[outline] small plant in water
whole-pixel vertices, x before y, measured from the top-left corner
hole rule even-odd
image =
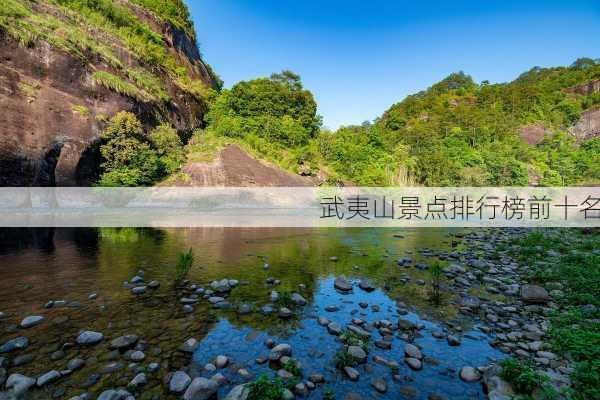
[[[301,375],[301,371],[296,360],[292,359],[289,359],[288,361],[283,364],[283,369],[296,377],[300,377]]]
[[[342,369],[345,367],[351,367],[355,365],[356,361],[352,355],[348,354],[346,350],[344,349],[340,350],[338,350],[334,355],[334,361],[335,365],[338,369]]]
[[[249,390],[248,400],[281,400],[283,397],[285,387],[280,378],[270,379],[266,374],[262,374],[254,381],[248,384]]]
[[[530,366],[514,359],[510,358],[501,361],[502,372],[500,374],[501,378],[510,383],[518,394],[526,396],[523,398],[528,399],[535,392],[543,393],[543,398],[548,400],[556,398],[556,392],[549,384],[549,378],[537,372]]]
[[[327,387],[323,389],[323,400],[335,400],[335,396],[334,392],[331,388]]]
[[[368,352],[368,342],[364,340],[354,333],[350,331],[346,330],[343,330],[340,335],[340,339],[345,343],[350,346],[358,346],[362,348],[365,352]]]
[[[290,291],[281,291],[278,298],[276,302],[277,306],[281,307],[292,308],[295,304],[292,300]]]
[[[175,280],[177,284],[183,281],[187,275],[193,263],[193,256],[191,248],[186,252],[180,253],[178,261],[176,267],[176,275]]]
[[[441,305],[441,294],[440,290],[441,282],[442,270],[442,266],[439,262],[435,262],[430,266],[429,271],[431,282],[430,300],[436,305]]]

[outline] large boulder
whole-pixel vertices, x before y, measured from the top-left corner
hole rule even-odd
[[[336,289],[343,292],[347,292],[352,291],[352,284],[349,282],[343,277],[339,277],[335,279],[334,284],[335,289]]]
[[[246,385],[242,384],[236,386],[228,393],[224,399],[225,400],[247,400],[248,396],[249,396],[250,390]]]

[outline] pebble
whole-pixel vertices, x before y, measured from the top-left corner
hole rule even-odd
[[[192,380],[191,379],[188,374],[183,371],[176,371],[172,376],[169,382],[169,391],[172,393],[179,394],[183,393],[190,384]]]
[[[355,369],[351,367],[347,366],[343,368],[344,372],[348,377],[349,379],[353,381],[357,381],[359,379],[360,373]]]
[[[25,329],[28,328],[35,326],[43,322],[45,317],[41,316],[35,315],[33,316],[29,316],[23,319],[20,324],[20,327]]]
[[[110,343],[110,348],[113,349],[123,350],[126,349],[133,347],[138,342],[139,338],[138,336],[133,334],[128,334],[130,335],[124,335],[112,340]]]
[[[466,382],[475,382],[480,380],[481,376],[479,372],[474,368],[470,366],[464,366],[460,371],[459,375],[462,380]]]
[[[8,391],[18,398],[26,392],[36,383],[36,380],[26,376],[19,374],[14,373],[10,375],[6,381],[5,386]]]
[[[381,378],[377,378],[372,380],[371,381],[371,386],[376,389],[379,393],[385,393],[387,390],[387,386],[386,382],[382,379]]]
[[[15,350],[19,350],[24,349],[28,346],[29,342],[29,340],[25,337],[21,336],[10,340],[6,342],[2,345],[0,347],[0,353],[7,353]]]
[[[215,362],[215,366],[220,369],[224,368],[229,363],[229,359],[228,357],[223,355],[219,355],[218,357],[217,355]]]
[[[61,374],[57,371],[55,369],[44,374],[37,378],[36,383],[37,386],[40,387],[44,386],[49,383],[51,383],[61,378]]]
[[[80,369],[85,365],[85,361],[83,359],[79,358],[72,358],[67,364],[67,369],[72,370],[70,371],[75,371]]]
[[[144,386],[148,382],[145,374],[143,373],[139,373],[130,381],[129,386],[135,387],[139,387]]]
[[[189,385],[183,396],[183,400],[207,400],[211,398],[217,392],[219,384],[215,380],[209,379],[202,377],[198,377],[193,380]]]
[[[422,367],[422,362],[418,359],[414,358],[410,358],[408,357],[404,359],[405,362],[411,369],[416,370],[421,370],[423,366]]]
[[[94,345],[97,344],[103,340],[103,334],[98,332],[92,331],[84,331],[80,333],[76,339],[76,341],[79,345],[88,346]]]

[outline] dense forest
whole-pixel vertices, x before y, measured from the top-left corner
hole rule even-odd
[[[336,185],[346,182],[368,186],[407,185],[447,186],[539,185],[546,186],[579,185],[597,183],[600,179],[600,138],[596,137],[581,141],[567,132],[579,119],[582,112],[600,103],[600,92],[579,94],[569,89],[600,78],[600,65],[597,60],[581,58],[568,67],[546,68],[533,68],[512,82],[503,84],[475,83],[471,77],[461,72],[452,74],[426,90],[410,96],[389,108],[379,119],[356,126],[345,126],[334,132],[323,129],[312,93],[303,87],[299,76],[289,71],[235,84],[231,89],[224,89],[212,98],[210,110],[206,116],[207,129],[196,131],[186,148],[190,159],[201,159],[228,143],[236,143],[259,157],[269,160],[286,169],[305,175],[322,175],[324,184]],[[520,134],[528,126],[540,126],[543,133],[537,143],[527,143]],[[167,169],[154,165],[149,168],[159,174],[149,179],[145,171],[139,181],[124,181],[120,183],[147,183],[165,176],[173,167]],[[171,147],[177,153],[179,146],[175,140]],[[132,130],[128,137],[138,137],[137,131]],[[114,184],[114,179],[105,179],[103,183]]]

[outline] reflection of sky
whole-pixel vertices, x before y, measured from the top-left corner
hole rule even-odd
[[[323,373],[328,382],[325,386],[332,388],[340,399],[347,392],[359,393],[365,398],[397,399],[400,387],[409,385],[419,389],[418,399],[426,399],[428,394],[438,393],[452,399],[473,398],[484,398],[480,384],[464,384],[458,377],[458,372],[463,365],[479,366],[488,364],[490,358],[501,358],[501,353],[490,347],[484,335],[477,331],[470,331],[463,337],[461,347],[449,347],[445,340],[436,340],[430,332],[441,329],[438,325],[421,319],[414,313],[398,316],[395,303],[380,290],[368,294],[355,287],[353,294],[343,295],[333,290],[333,277],[319,281],[313,303],[305,308],[299,323],[300,328],[290,328],[286,337],[272,337],[278,343],[287,343],[292,346],[293,357],[301,363],[305,380],[311,373]],[[394,336],[391,350],[380,350],[372,343],[380,337],[376,330],[372,332],[369,359],[376,355],[400,363],[399,375],[405,377],[405,382],[394,382],[390,368],[369,362],[369,372],[362,365],[358,368],[361,374],[359,382],[351,382],[336,372],[333,363],[333,354],[342,346],[334,336],[328,334],[326,328],[319,325],[315,317],[321,315],[344,326],[356,317],[371,323],[381,319],[388,319],[395,323],[399,318],[424,323],[423,337],[415,340],[423,348],[424,356],[435,358],[440,364],[436,366],[425,363],[423,370],[416,372],[409,369],[404,363],[404,342]],[[260,356],[267,356],[269,351],[263,343],[268,336],[265,332],[254,332],[249,328],[235,328],[225,319],[221,319],[202,341],[194,356],[194,361],[199,368],[221,353],[227,355],[237,364],[247,369],[255,376],[264,373],[274,374],[267,364],[259,365],[253,361]],[[383,377],[388,383],[388,393],[378,395],[370,385],[371,379]],[[242,383],[235,371],[220,371],[234,383]],[[323,310],[328,304],[340,307],[339,311],[331,313]],[[323,397],[320,389],[310,393],[308,398],[315,399]],[[358,302],[367,302],[370,308],[363,310],[358,306]],[[370,305],[379,305],[380,312],[371,312]],[[457,371],[448,371],[452,367]]]

